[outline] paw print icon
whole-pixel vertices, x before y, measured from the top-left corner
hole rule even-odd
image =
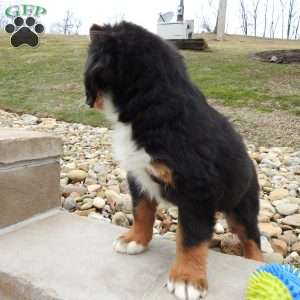
[[[11,23],[6,25],[5,30],[7,33],[11,34],[11,45],[14,47],[18,47],[22,45],[27,45],[33,47],[37,47],[39,43],[39,34],[40,34],[44,32],[44,26],[41,24],[36,22],[35,18],[31,17],[31,16],[26,18],[26,20],[25,21],[22,17],[18,16],[14,20],[12,25]]]

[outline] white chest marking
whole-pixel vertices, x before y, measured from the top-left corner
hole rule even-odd
[[[128,172],[131,172],[140,184],[141,185],[141,189],[149,194],[150,198],[155,199],[158,201],[164,201],[160,194],[160,186],[152,180],[144,168],[150,163],[151,159],[150,155],[143,149],[139,149],[135,143],[132,138],[132,130],[131,125],[126,125],[118,121],[118,115],[113,105],[109,95],[105,95],[107,99],[104,100],[104,111],[107,118],[115,125],[112,137],[113,137],[113,153],[114,159],[118,161],[121,167]]]
[[[128,172],[131,172],[141,185],[141,189],[149,194],[150,198],[154,198],[158,201],[164,201],[161,197],[160,190],[160,186],[152,180],[148,174],[145,169],[151,162],[151,158],[149,154],[143,149],[138,149],[136,143],[132,139],[132,133],[131,126],[118,123],[115,127],[113,135],[113,155],[116,160],[120,162],[120,166]]]

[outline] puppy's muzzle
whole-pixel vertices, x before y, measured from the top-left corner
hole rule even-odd
[[[99,95],[98,95],[95,100],[90,98],[87,98],[86,100],[86,104],[90,106],[92,108],[94,108],[98,110],[102,110],[103,108],[104,101],[102,97]]]

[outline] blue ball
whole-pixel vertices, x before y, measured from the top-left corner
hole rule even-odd
[[[267,272],[278,278],[288,289],[291,295],[293,300],[300,300],[300,271],[297,269],[293,267],[288,265],[272,264],[268,264],[259,268],[258,271]]]

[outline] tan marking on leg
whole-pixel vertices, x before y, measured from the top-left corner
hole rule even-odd
[[[149,166],[146,167],[146,170],[149,174],[150,175],[156,178],[164,183],[169,185],[173,185],[174,184],[173,179],[172,172],[169,167],[162,163],[153,161],[154,162],[151,162]]]
[[[230,227],[232,232],[237,234],[242,244],[243,248],[243,253],[245,258],[252,259],[258,261],[263,261],[262,253],[257,244],[254,240],[249,240],[247,237],[245,229],[236,219],[233,215],[229,215],[227,216],[227,220],[229,227]]]
[[[208,286],[207,279],[207,260],[209,243],[208,241],[200,242],[198,246],[188,247],[184,246],[183,239],[180,226],[177,227],[176,242],[176,260],[175,264],[171,268],[169,276],[170,280],[177,282],[186,282],[190,283],[197,288],[201,290],[207,290]]]
[[[104,101],[101,95],[99,94],[98,94],[94,103],[93,107],[97,110],[103,110]]]
[[[144,198],[146,199],[141,199],[139,205],[135,208],[134,215],[134,221],[132,226],[130,230],[126,233],[120,237],[121,240],[127,243],[134,241],[146,247],[152,238],[153,230],[153,226],[155,218],[155,214],[157,206],[157,201],[151,200]]]

